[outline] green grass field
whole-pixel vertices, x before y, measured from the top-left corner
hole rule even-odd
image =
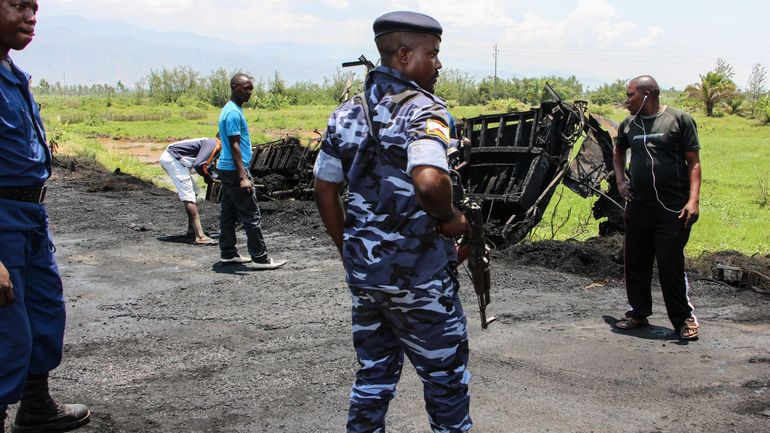
[[[695,113],[700,135],[703,176],[701,203],[701,217],[694,229],[687,249],[690,256],[698,256],[705,252],[725,250],[736,250],[748,255],[770,253],[770,203],[767,196],[770,183],[770,126],[760,126],[754,121],[735,116],[711,118]],[[160,168],[149,166],[128,155],[111,154],[98,142],[99,138],[166,143],[195,136],[213,136],[217,128],[218,109],[213,107],[182,107],[174,105],[150,106],[136,103],[131,98],[113,98],[108,105],[104,98],[84,97],[42,97],[43,115],[50,137],[56,140],[62,153],[92,157],[111,170],[117,168],[147,180],[163,183],[164,174]],[[245,109],[254,143],[266,142],[289,134],[308,139],[314,136],[313,130],[323,131],[334,105],[294,106],[277,110]],[[559,187],[541,223],[531,234],[530,239],[585,239],[597,235],[597,222],[589,217],[594,199],[583,199],[565,188]],[[450,108],[454,116],[460,118],[493,112],[479,106]],[[620,121],[626,114],[623,110],[605,110],[613,120]]]

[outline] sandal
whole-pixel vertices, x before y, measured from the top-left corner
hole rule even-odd
[[[193,245],[217,245],[218,243],[217,241],[211,238],[207,237],[206,238],[200,239],[195,239],[193,243],[195,244]]]
[[[685,320],[684,324],[679,328],[679,335],[680,339],[685,340],[698,340],[699,324],[696,318],[692,316]]]
[[[646,317],[634,317],[632,316],[621,319],[616,322],[615,327],[622,330],[630,330],[650,325]]]

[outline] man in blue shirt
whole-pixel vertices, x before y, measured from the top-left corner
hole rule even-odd
[[[383,432],[389,401],[394,398],[405,355],[410,359],[423,383],[426,406],[433,431],[447,433],[468,431],[472,425],[469,410],[468,342],[466,320],[458,295],[459,285],[450,264],[456,257],[452,238],[469,230],[465,216],[453,207],[451,182],[448,173],[447,150],[450,140],[448,113],[444,102],[432,94],[441,64],[438,55],[442,30],[440,24],[430,16],[409,12],[393,12],[379,17],[374,23],[375,40],[383,64],[368,74],[364,93],[343,104],[331,115],[314,170],[316,199],[321,217],[342,257],[353,302],[352,319],[353,341],[360,365],[351,394],[347,428],[348,433]],[[343,209],[339,194],[344,184],[348,185],[348,207]]]
[[[253,261],[255,268],[264,270],[275,269],[284,265],[287,261],[274,261],[269,258],[261,227],[261,216],[251,176],[247,170],[252,154],[251,142],[247,123],[241,106],[250,99],[253,89],[252,78],[240,73],[233,76],[231,80],[231,100],[222,108],[219,120],[219,131],[222,143],[222,150],[217,166],[222,184],[221,202],[220,233],[219,245],[221,253],[220,263],[245,263]],[[250,257],[241,257],[236,248],[236,237],[235,228],[237,219],[241,220],[247,236],[247,245]]]
[[[13,425],[13,432],[68,431],[89,423],[90,413],[86,406],[57,404],[50,396],[48,390],[48,373],[58,366],[61,360],[65,322],[65,307],[61,280],[53,253],[55,249],[48,230],[48,216],[44,206],[45,182],[51,173],[51,158],[37,104],[29,90],[30,77],[16,66],[9,57],[10,49],[23,50],[33,40],[38,5],[36,0],[0,0],[0,150],[0,279],[0,433],[4,432],[7,405],[21,400]]]

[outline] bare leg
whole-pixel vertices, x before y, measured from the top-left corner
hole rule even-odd
[[[206,235],[202,227],[199,214],[196,203],[192,202],[185,201],[184,204],[188,217],[188,223],[193,229],[195,233],[195,243],[209,243],[214,241]]]

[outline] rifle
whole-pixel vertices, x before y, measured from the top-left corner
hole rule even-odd
[[[367,75],[376,66],[362,54],[357,61],[345,62],[341,64],[343,68],[349,67],[360,66],[365,66]],[[348,77],[344,90],[338,98],[338,102],[343,102],[349,98],[350,90],[353,84],[355,74]]]
[[[490,291],[491,283],[490,266],[490,249],[486,242],[483,226],[483,218],[481,206],[474,202],[464,194],[460,174],[454,170],[450,170],[450,177],[452,181],[455,206],[465,215],[471,229],[470,235],[462,235],[458,241],[458,265],[467,259],[467,269],[477,296],[482,330],[487,329],[488,325],[497,319],[493,316],[487,319],[486,308],[491,302]]]
[[[368,72],[375,68],[375,65],[370,61],[362,54],[357,61],[345,62],[341,64],[343,68],[347,67],[360,66],[362,65],[366,67],[367,71]]]

